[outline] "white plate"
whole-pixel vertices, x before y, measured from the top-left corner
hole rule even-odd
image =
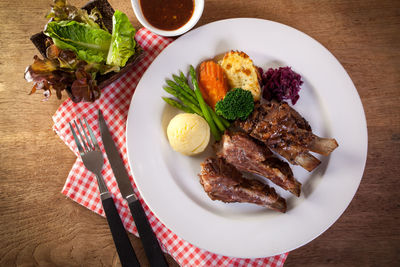
[[[235,257],[250,258],[271,256],[292,250],[309,242],[325,231],[339,218],[351,201],[358,187],[363,174],[367,152],[367,134],[365,117],[360,99],[352,82],[345,70],[330,52],[315,40],[303,33],[288,26],[266,20],[241,18],[218,21],[198,28],[177,39],[160,54],[148,69],[138,85],[130,107],[127,123],[127,145],[129,162],[134,175],[135,182],[146,203],[163,224],[183,239],[199,247],[218,254]],[[161,89],[167,79],[180,70],[187,72],[189,64],[196,65],[200,62],[230,50],[245,51],[257,65],[264,68],[282,66],[290,66],[301,75],[304,81],[298,102],[295,107],[309,122],[315,134],[325,137],[334,137],[340,145],[329,157],[323,157],[321,165],[310,174],[298,166],[293,166],[294,175],[303,185],[301,198],[297,198],[274,186],[281,195],[288,200],[288,212],[283,214],[250,204],[227,204],[209,199],[199,182],[200,163],[211,153],[211,148],[197,157],[187,157],[173,151],[168,144],[165,129],[169,121],[177,111],[164,103],[160,96],[168,95]]]

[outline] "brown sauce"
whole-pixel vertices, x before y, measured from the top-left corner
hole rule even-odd
[[[159,29],[164,30],[175,30],[179,28],[188,22],[193,14],[194,8],[194,0],[140,0],[140,5],[144,16],[147,21],[153,26]]]

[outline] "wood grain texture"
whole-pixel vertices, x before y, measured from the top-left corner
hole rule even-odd
[[[368,125],[369,143],[366,169],[358,191],[351,204],[335,224],[317,239],[289,254],[286,266],[394,266],[400,264],[400,203],[399,199],[400,143],[400,1],[327,1],[273,1],[207,0],[203,16],[196,27],[221,19],[237,17],[255,17],[277,21],[299,29],[322,43],[343,65],[352,79],[363,102]],[[48,102],[41,102],[41,94],[27,95],[31,85],[23,81],[24,68],[31,63],[36,52],[28,37],[41,30],[46,21],[43,16],[48,10],[50,0],[24,1],[0,1],[0,214],[0,266],[119,266],[119,260],[105,219],[66,198],[60,193],[68,173],[75,159],[74,155],[53,132],[51,116],[62,102],[53,97]],[[113,7],[126,12],[135,27],[140,27],[127,0],[109,0]],[[147,262],[139,240],[131,234],[131,239],[140,261],[146,266]],[[83,5],[84,1],[71,0],[72,4]],[[177,264],[168,257],[171,267]]]

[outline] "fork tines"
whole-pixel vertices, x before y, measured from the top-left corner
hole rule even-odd
[[[90,137],[87,135],[87,131],[86,131],[81,119],[78,119],[79,125],[78,124],[76,120],[72,120],[75,126],[76,130],[75,132],[73,125],[69,121],[69,125],[79,151],[81,154],[87,152],[99,149],[99,146],[92,130],[86,119],[87,118],[83,118],[84,121],[87,129],[89,133]],[[78,134],[76,132],[77,130]]]

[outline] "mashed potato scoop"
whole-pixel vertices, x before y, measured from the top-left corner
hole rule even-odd
[[[196,114],[186,113],[182,113],[175,116],[170,122],[167,128],[167,134],[169,142],[172,148],[176,151],[181,153],[185,155],[195,155],[200,153],[204,151],[208,144],[210,139],[210,128],[207,122],[200,116]]]

